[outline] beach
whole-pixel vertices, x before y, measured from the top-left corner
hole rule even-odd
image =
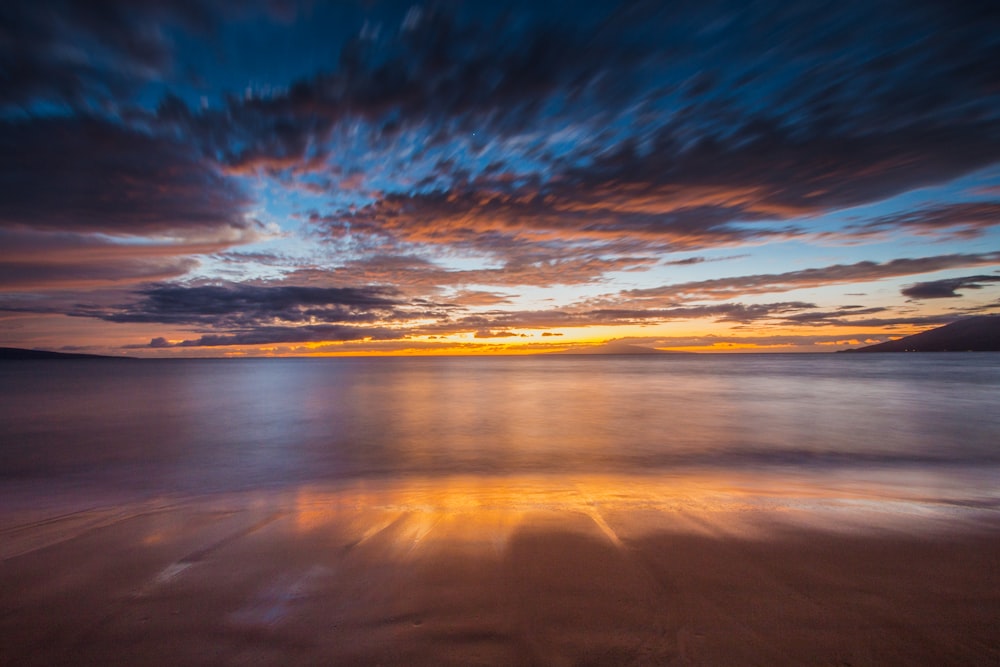
[[[0,662],[6,665],[208,664],[515,665],[821,664],[825,665],[992,664],[1000,658],[1000,516],[966,498],[923,500],[856,483],[779,485],[758,473],[746,478],[705,475],[608,477],[474,477],[355,480],[341,484],[195,496],[163,496],[88,505],[80,498],[7,505],[0,524]]]
[[[963,665],[1000,663],[1000,414],[995,411],[999,356],[786,355],[727,358],[694,355],[664,358],[542,357],[532,359],[186,360],[158,362],[19,362],[0,369],[0,664],[15,665]]]

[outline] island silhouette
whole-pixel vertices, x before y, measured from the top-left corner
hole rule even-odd
[[[898,339],[857,349],[847,350],[845,352],[915,352],[1000,351],[1000,315],[984,315],[965,318],[941,327]]]

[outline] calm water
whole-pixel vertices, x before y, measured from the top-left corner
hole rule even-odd
[[[686,471],[777,471],[786,476],[904,473],[951,483],[1000,481],[1000,354],[882,355],[796,355],[268,360],[74,361],[0,363],[0,485],[90,484],[110,488],[189,492],[233,490],[369,477],[464,475],[682,474]]]

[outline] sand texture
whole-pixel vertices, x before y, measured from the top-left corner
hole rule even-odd
[[[3,665],[800,665],[963,665],[1000,663],[1000,518],[994,510],[940,503],[874,502],[848,494],[770,494],[706,484],[685,485],[631,480],[465,480],[353,483],[342,487],[184,498],[163,498],[45,513],[6,510],[0,524],[0,660]]]

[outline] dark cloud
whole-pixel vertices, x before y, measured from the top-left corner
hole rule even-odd
[[[178,96],[166,96],[143,132],[92,119],[27,120],[0,127],[6,169],[0,183],[0,220],[11,223],[140,234],[180,228],[241,225],[244,196],[206,161],[215,161],[231,173],[286,172],[294,176],[324,171],[344,132],[371,131],[364,155],[380,154],[380,138],[416,128],[433,143],[443,141],[502,146],[478,177],[454,157],[435,157],[437,190],[387,193],[357,210],[339,209],[321,220],[334,234],[385,236],[401,242],[452,245],[494,254],[509,248],[538,253],[537,243],[559,238],[563,257],[581,254],[574,241],[643,239],[664,251],[790,238],[805,230],[775,221],[880,199],[914,187],[947,180],[995,161],[1000,145],[997,118],[982,96],[996,80],[987,64],[998,46],[981,18],[939,8],[832,6],[819,10],[711,3],[660,10],[632,4],[579,13],[575,23],[519,14],[420,9],[377,38],[364,34],[342,46],[336,67],[269,94],[231,96],[224,107],[194,111]],[[137,10],[124,3],[105,3],[98,12],[58,3],[6,14],[6,23],[50,46],[70,37],[101,42],[123,59],[162,72],[173,59],[163,25],[213,32],[234,4],[203,11],[194,3],[154,3]],[[865,232],[901,225],[922,229],[980,230],[992,212],[971,206],[871,222]],[[548,127],[562,128],[572,146],[557,156],[543,139],[525,146],[519,136],[549,136]],[[521,284],[554,284],[534,262],[521,260],[502,273],[540,276]],[[67,71],[77,97],[100,72]],[[634,121],[630,134],[596,131],[614,119]],[[741,36],[721,43],[708,37],[721,21]],[[526,158],[540,167],[520,175],[507,170],[506,161]],[[59,87],[54,63],[36,64],[40,79]],[[21,44],[24,60],[41,62],[42,50]],[[744,66],[722,73],[726,56],[741,55]],[[867,29],[874,17],[895,28],[895,32]],[[831,49],[839,49],[838,71],[828,66]],[[869,45],[858,46],[853,30],[869,35]],[[928,98],[927,89],[947,90],[950,95]],[[768,97],[748,94],[751,81]]]
[[[800,136],[795,129],[774,121],[759,121],[727,138],[707,138],[692,144],[681,141],[678,128],[666,127],[657,132],[652,149],[643,156],[628,145],[611,154],[603,155],[587,168],[570,172],[571,185],[599,191],[625,190],[638,199],[659,203],[660,210],[670,210],[688,196],[685,190],[699,187],[706,201],[728,208],[730,220],[748,216],[783,218],[847,207],[882,199],[921,186],[942,182],[997,161],[1000,144],[1000,123],[957,121],[949,127],[911,125],[870,135],[835,134],[830,128],[818,128],[813,135]]]
[[[685,266],[699,264],[707,262],[727,261],[728,260],[744,258],[750,256],[744,254],[742,255],[734,255],[722,257],[711,258],[698,256],[682,259],[662,262],[664,266]]]
[[[72,314],[98,318],[113,322],[139,322],[178,325],[196,325],[222,329],[265,328],[270,324],[294,323],[303,325],[356,322],[368,323],[393,318],[397,308],[403,305],[396,299],[393,291],[385,288],[327,288],[292,286],[260,286],[248,284],[192,286],[162,284],[148,287],[138,292],[141,298],[136,302],[115,307],[93,309],[81,308]]]
[[[1000,282],[1000,276],[994,275],[974,275],[964,277],[916,283],[901,290],[902,295],[915,299],[955,298],[963,296],[957,292],[958,290],[981,289],[987,284]]]
[[[380,327],[356,327],[344,325],[322,324],[289,327],[275,326],[260,327],[251,331],[229,334],[208,334],[192,339],[187,339],[172,343],[161,337],[153,338],[147,345],[127,346],[132,349],[149,348],[153,349],[168,348],[218,347],[242,345],[266,345],[288,343],[302,343],[336,341],[393,340],[402,337],[398,330]]]
[[[135,239],[119,240],[108,236],[74,232],[38,231],[21,228],[6,229],[0,226],[0,289],[11,291],[66,288],[89,289],[106,285],[126,285],[181,277],[198,267],[200,263],[194,256],[212,253],[253,237],[253,230],[212,230],[197,234],[186,240]]]
[[[600,309],[586,312],[586,316],[594,323],[611,322],[619,324],[706,318],[712,318],[719,322],[747,323],[770,318],[774,316],[817,307],[813,304],[804,302],[779,302],[763,304],[750,304],[732,303],[702,306],[684,306],[660,309]]]
[[[600,309],[596,310],[494,311],[454,317],[438,311],[432,324],[425,323],[426,313],[406,310],[377,290],[322,290],[310,288],[253,288],[246,286],[223,288],[180,288],[163,286],[152,291],[145,300],[131,306],[101,309],[80,308],[73,314],[99,318],[115,322],[137,322],[208,327],[221,331],[175,342],[159,336],[140,347],[153,348],[176,347],[208,347],[330,341],[397,340],[410,337],[470,333],[477,339],[525,337],[511,329],[538,329],[595,325],[648,324],[662,321],[710,318],[723,322],[746,323],[769,320],[816,306],[800,302],[745,305],[736,303],[652,310]]]
[[[517,337],[520,335],[513,332],[505,331],[479,330],[474,333],[474,338],[494,338]]]
[[[503,162],[530,161],[542,165],[525,175],[497,174],[496,159],[478,172],[496,182],[501,175],[515,181],[506,192],[480,187],[469,181],[470,164],[434,157],[436,189],[391,193],[360,212],[336,211],[334,218],[358,233],[380,232],[442,243],[484,229],[572,230],[580,234],[634,233],[665,234],[679,244],[690,234],[694,245],[714,239],[724,243],[765,237],[776,230],[735,228],[732,223],[788,217],[879,200],[916,187],[945,181],[997,161],[1000,136],[995,100],[1000,84],[992,66],[1000,54],[989,20],[940,7],[847,3],[791,10],[782,3],[711,3],[659,9],[634,5],[577,13],[576,21],[549,21],[538,11],[529,21],[494,15],[428,9],[411,27],[375,42],[363,36],[343,47],[337,67],[268,97],[233,98],[226,109],[195,113],[175,99],[160,107],[160,120],[181,126],[232,169],[322,170],[326,145],[341,142],[340,128],[372,133],[364,145],[390,162],[399,158],[393,138],[406,128],[421,132],[420,143],[495,155]],[[418,151],[385,168],[406,169],[422,157]],[[548,137],[562,133],[570,147],[556,151]],[[426,220],[440,217],[443,227],[430,234]],[[611,132],[613,121],[629,124],[630,132]],[[725,24],[730,40],[709,38]]]
[[[166,280],[181,277],[198,266],[198,262],[191,258],[122,259],[111,263],[100,261],[61,262],[57,263],[36,263],[0,260],[0,289],[14,291],[71,287],[78,289],[116,284]]]
[[[487,249],[491,234],[507,236],[524,245],[543,238],[584,239],[641,238],[673,251],[787,239],[806,234],[807,228],[782,221],[876,201],[916,188],[939,183],[995,162],[1000,154],[1000,124],[976,123],[960,127],[910,127],[868,136],[818,136],[802,138],[783,125],[768,121],[745,137],[709,138],[690,144],[674,126],[659,130],[645,154],[629,143],[608,153],[606,147],[596,148],[586,167],[554,167],[547,183],[532,180],[510,183],[489,179],[449,184],[449,188],[430,192],[391,193],[360,209],[336,211],[321,220],[334,235],[382,235],[401,241],[435,244],[460,244]],[[996,206],[969,204],[882,219],[862,227],[854,233],[871,234],[892,227],[972,236],[996,222]]]
[[[159,3],[158,11],[143,11],[140,7],[144,3],[106,2],[92,3],[40,1],[24,2],[14,0],[0,6],[0,70],[3,84],[0,88],[0,106],[25,107],[41,102],[69,104],[84,107],[103,101],[113,101],[133,91],[140,82],[158,76],[169,68],[172,58],[170,44],[164,39],[159,20],[172,13],[178,18],[183,15],[182,3]],[[188,9],[197,11],[196,3],[189,3]]]
[[[424,7],[370,6],[372,28],[344,41],[340,26],[330,22],[332,62],[315,76],[258,93],[231,91],[223,108],[193,109],[179,95],[167,96],[149,121],[180,133],[234,171],[324,171],[334,145],[362,133],[365,148],[389,154],[400,134],[416,130],[449,191],[462,169],[494,174],[503,164],[525,158],[547,163],[539,176],[610,185],[743,187],[753,206],[734,211],[743,218],[761,207],[826,207],[873,199],[931,180],[947,179],[995,159],[997,143],[995,95],[1000,84],[992,66],[1000,57],[995,16],[937,6],[896,3],[829,3],[791,8],[781,2],[705,2],[658,7],[650,3],[578,5],[510,3],[496,10],[443,4]],[[175,59],[172,27],[205,37],[215,35],[230,17],[267,4],[256,2],[163,2],[14,2],[0,17],[7,38],[0,56],[8,76],[7,95],[23,103],[122,97],[115,84],[165,79]],[[476,169],[430,149],[453,141],[492,158]],[[350,151],[335,151],[341,167],[351,160]]]
[[[143,86],[154,84],[177,74],[177,38],[180,33],[203,39],[216,37],[227,21],[252,14],[287,15],[293,3],[280,0],[216,0],[210,3],[193,0],[97,0],[86,2],[71,0],[12,0],[0,5],[0,110],[24,111],[43,105],[95,111],[112,111],[141,93]]]
[[[62,230],[100,232],[119,235],[186,234],[209,232],[235,234],[253,227],[241,216],[249,201],[244,193],[196,155],[188,145],[168,138],[158,137],[93,118],[80,116],[0,122],[0,225],[29,227],[36,230]]]
[[[629,290],[623,293],[623,297],[637,299],[725,299],[743,295],[782,292],[803,288],[820,287],[836,284],[876,281],[880,279],[925,273],[955,268],[995,264],[1000,262],[1000,252],[944,255],[919,258],[901,258],[881,263],[865,261],[844,265],[835,265],[776,274],[764,274],[723,278],[674,284],[660,287]]]
[[[850,333],[838,332],[830,334],[778,334],[770,335],[762,334],[718,335],[714,334],[691,336],[681,336],[630,338],[622,339],[632,344],[644,344],[663,349],[704,348],[714,348],[720,351],[750,347],[771,348],[788,348],[793,350],[819,352],[828,351],[832,348],[857,346],[875,344],[889,339],[889,335],[879,331],[866,332],[862,328],[860,333]]]
[[[204,142],[207,153],[218,154],[229,167],[238,170],[299,168],[324,153],[310,153],[310,146],[327,141],[339,126],[365,122],[363,129],[372,144],[417,127],[430,134],[430,146],[453,134],[513,132],[527,127],[556,104],[564,108],[584,96],[625,90],[634,79],[630,66],[641,63],[644,54],[600,33],[580,30],[564,20],[543,21],[530,26],[512,15],[481,15],[432,7],[416,7],[421,19],[405,29],[385,30],[382,40],[361,33],[340,47],[336,66],[269,96],[231,97],[225,110],[195,114],[176,98],[170,98],[158,111],[159,120],[176,125]],[[619,76],[610,80],[605,74],[617,68]]]
[[[490,311],[459,316],[427,325],[423,324],[413,327],[409,332],[414,335],[469,333],[482,334],[513,329],[545,329],[599,325],[604,326],[647,324],[681,320],[710,319],[720,322],[747,323],[781,318],[790,313],[815,308],[814,304],[802,302],[780,302],[764,304],[749,304],[733,303],[653,309],[601,308],[597,309],[584,307],[533,311]]]
[[[593,283],[611,271],[632,271],[653,265],[657,261],[654,257],[615,256],[614,249],[604,245],[588,248],[557,243],[525,246],[500,242],[483,242],[483,250],[491,249],[501,256],[503,263],[497,267],[466,269],[450,269],[424,258],[410,255],[377,255],[344,263],[335,267],[302,269],[286,276],[290,280],[320,284],[359,285],[379,284],[396,286],[401,291],[414,294],[439,293],[442,288],[470,285],[488,285],[507,288],[526,285],[547,287],[551,286]],[[470,306],[478,291],[462,291],[452,302]],[[487,296],[480,299],[479,305],[486,305]]]
[[[691,257],[683,259],[664,262],[665,265],[670,266],[682,266],[693,265],[703,263],[710,260],[703,257]]]
[[[197,257],[263,238],[260,226],[245,219],[243,211],[249,202],[243,193],[210,165],[206,165],[183,143],[128,129],[103,120],[83,116],[0,122],[0,289],[13,290],[68,288],[82,289],[180,278],[200,266]]]
[[[889,312],[889,308],[875,307],[857,310],[848,313],[815,310],[816,305],[807,303],[791,302],[783,303],[746,305],[742,304],[728,304],[717,306],[666,309],[659,311],[670,316],[664,319],[684,319],[711,316],[718,322],[729,322],[741,324],[766,324],[778,326],[824,326],[858,328],[868,328],[908,326],[933,326],[947,324],[960,317],[954,314],[923,316],[871,317],[863,318],[858,316]],[[645,312],[653,316],[657,311],[637,311],[637,316]]]
[[[797,301],[758,304],[726,303],[655,308],[569,308],[529,311],[496,310],[470,313],[418,301],[402,302],[396,293],[380,288],[321,288],[294,286],[260,286],[242,285],[189,287],[158,285],[142,291],[143,298],[133,304],[101,307],[78,306],[67,314],[104,319],[113,322],[152,323],[212,330],[195,337],[172,342],[159,335],[142,347],[154,348],[175,347],[185,348],[332,341],[399,340],[415,336],[471,334],[478,339],[525,337],[514,329],[542,330],[567,327],[638,325],[703,319],[742,325],[799,325],[847,327],[912,326],[945,323],[956,316],[905,316],[882,318],[864,318],[888,310],[880,307],[818,310],[815,304]]]
[[[941,315],[917,316],[907,316],[879,318],[847,319],[839,319],[834,318],[820,319],[809,323],[817,325],[851,327],[855,328],[866,327],[874,328],[881,327],[887,328],[902,327],[919,327],[940,326],[956,320],[959,316],[951,313]]]
[[[988,302],[988,303],[963,309],[967,314],[994,314],[1000,311],[1000,299],[997,299],[992,302]]]
[[[832,234],[832,236],[869,236],[901,232],[944,237],[975,238],[980,236],[987,230],[1000,224],[1000,202],[963,202],[923,208],[879,217],[860,225],[849,225],[841,232]]]
[[[495,190],[441,191],[425,194],[390,195],[360,210],[328,216],[322,220],[334,235],[363,234],[384,235],[406,242],[458,245],[493,253],[503,249],[502,240],[513,241],[519,249],[536,250],[538,242],[559,239],[563,244],[600,239],[643,238],[668,250],[681,250],[734,244],[754,240],[787,238],[795,233],[793,229],[785,227],[738,224],[760,220],[764,215],[737,206],[715,205],[689,205],[691,196],[677,193],[676,202],[657,201],[650,192],[631,194],[624,187],[613,192],[605,185],[601,187],[585,188],[560,185],[537,190],[530,186],[512,191]]]
[[[493,306],[511,303],[511,299],[516,295],[505,294],[478,290],[462,290],[451,297],[448,301],[452,304],[465,307],[488,306]]]
[[[785,315],[782,319],[785,323],[796,324],[819,325],[852,325],[853,321],[846,318],[887,312],[889,308],[881,307],[860,308],[862,307],[847,308],[841,307],[833,311],[813,310]]]

